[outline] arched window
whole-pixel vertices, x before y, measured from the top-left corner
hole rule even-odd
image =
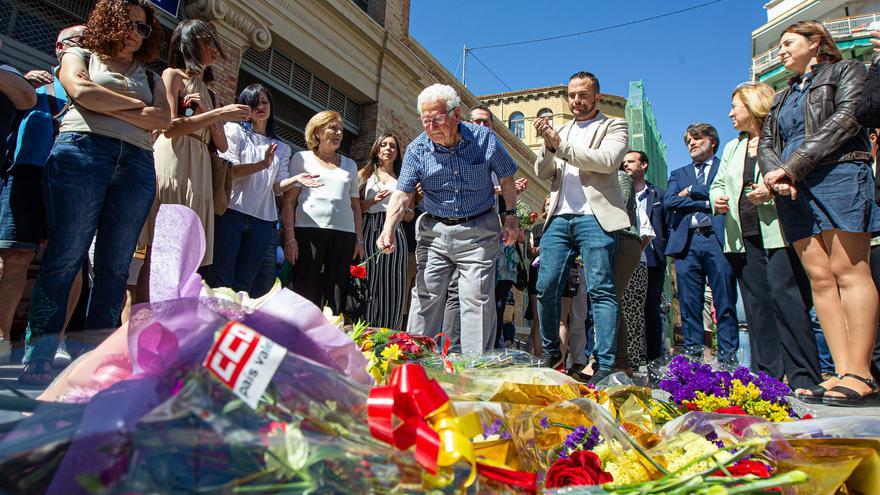
[[[553,124],[553,111],[547,108],[543,108],[545,109],[540,110],[537,115],[540,118],[546,117],[548,118],[548,122],[552,128]]]
[[[525,135],[525,122],[524,115],[520,112],[515,112],[510,115],[508,127],[518,139],[524,139]]]

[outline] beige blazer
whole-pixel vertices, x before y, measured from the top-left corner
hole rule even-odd
[[[603,230],[611,232],[626,228],[631,225],[617,177],[617,172],[628,149],[628,126],[625,120],[617,118],[610,118],[599,111],[599,124],[591,127],[583,142],[567,142],[565,139],[574,121],[568,122],[557,131],[561,138],[560,144],[555,153],[550,153],[543,145],[534,166],[535,172],[539,178],[551,181],[551,190],[548,219],[544,226],[545,231],[549,223],[549,218],[556,214],[562,183],[564,166],[566,162],[579,169],[580,181],[591,209]]]

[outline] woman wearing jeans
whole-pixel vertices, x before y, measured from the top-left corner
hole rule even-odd
[[[291,148],[276,137],[270,92],[260,84],[254,84],[244,89],[238,98],[238,103],[252,108],[250,122],[228,123],[224,126],[228,148],[222,156],[232,163],[233,180],[231,197],[226,212],[215,220],[214,243],[214,262],[209,272],[212,287],[229,287],[236,291],[250,291],[274,235],[274,225],[278,218],[274,196],[281,193],[282,184],[288,181]]]
[[[122,307],[129,267],[138,237],[154,198],[156,186],[151,131],[166,129],[170,123],[170,112],[162,80],[141,65],[156,60],[162,41],[162,31],[150,3],[143,0],[99,0],[90,16],[82,43],[85,48],[70,47],[62,55],[58,78],[72,101],[45,169],[44,184],[48,230],[48,243],[33,292],[26,334],[25,366],[19,379],[23,384],[46,385],[53,379],[51,365],[57,346],[57,336],[64,324],[70,286],[82,268],[93,237],[97,233],[94,270],[95,274],[85,325],[87,329],[113,328],[117,325]]]

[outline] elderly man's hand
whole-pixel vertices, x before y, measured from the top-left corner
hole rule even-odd
[[[688,197],[690,192],[690,186],[689,186],[678,193],[678,196],[681,197]]]
[[[515,215],[506,215],[504,222],[504,227],[502,233],[502,239],[505,246],[512,246],[517,241],[519,224]]]
[[[393,252],[395,249],[395,237],[394,232],[388,232],[383,229],[376,241],[376,246],[387,254]]]
[[[526,190],[526,189],[528,185],[528,179],[526,178],[520,178],[515,181],[515,186],[517,194],[521,193]]]

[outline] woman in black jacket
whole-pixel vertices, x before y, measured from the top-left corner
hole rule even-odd
[[[874,201],[874,185],[867,133],[855,120],[854,111],[861,98],[866,74],[863,64],[856,60],[844,61],[831,36],[822,25],[813,21],[801,21],[787,28],[780,39],[780,56],[784,67],[796,74],[787,90],[775,98],[760,139],[758,162],[767,184],[778,194],[777,209],[785,236],[793,245],[810,279],[814,303],[835,364],[836,375],[811,389],[798,389],[795,394],[804,401],[846,406],[863,405],[878,398],[878,385],[871,379],[870,359],[877,328],[878,293],[871,281],[869,262],[870,240],[872,233],[880,232],[880,210]]]

